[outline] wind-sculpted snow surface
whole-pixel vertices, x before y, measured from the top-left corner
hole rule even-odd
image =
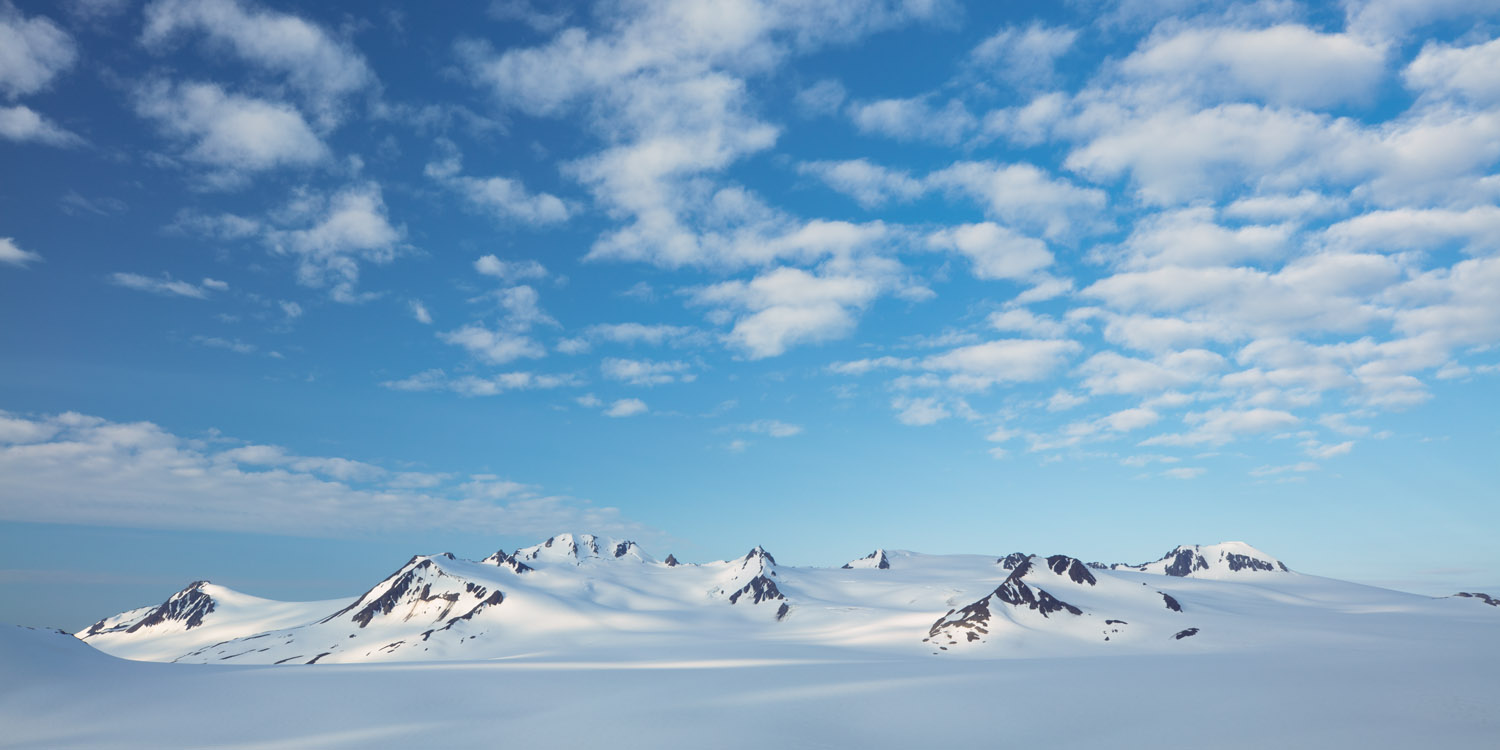
[[[782,566],[761,546],[734,560],[689,564],[657,561],[633,542],[564,533],[511,553],[500,550],[476,563],[447,554],[417,556],[353,600],[303,603],[272,602],[199,581],[159,604],[104,619],[77,636],[102,651],[132,659],[225,664],[310,664],[510,658],[537,653],[567,654],[602,649],[631,653],[660,650],[715,654],[753,644],[877,652],[890,655],[998,658],[1105,653],[1169,653],[1255,649],[1290,641],[1326,641],[1362,637],[1369,624],[1357,614],[1375,610],[1438,617],[1456,610],[1500,616],[1477,595],[1436,600],[1287,572],[1277,560],[1240,543],[1179,548],[1157,563],[1101,570],[1069,555],[930,555],[881,549],[840,569]]]

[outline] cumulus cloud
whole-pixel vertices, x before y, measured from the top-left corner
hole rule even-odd
[[[1019,89],[1026,90],[1043,89],[1054,83],[1056,76],[1055,66],[1058,59],[1072,48],[1078,35],[1078,30],[1061,27],[1052,27],[1036,23],[1025,28],[1007,27],[985,39],[970,52],[970,59],[977,67]]]
[[[48,18],[40,16],[26,17],[7,0],[0,7],[0,94],[12,99],[40,91],[48,87],[58,75],[71,68],[77,58],[76,44],[72,37]]]
[[[647,406],[642,400],[634,398],[615,400],[604,412],[605,415],[614,418],[628,417],[642,414],[647,412]]]
[[[152,49],[163,49],[174,40],[191,34],[203,37],[208,51],[228,52],[259,69],[279,77],[302,96],[324,126],[333,124],[340,117],[343,99],[374,84],[374,76],[364,58],[350,44],[336,39],[321,27],[301,17],[262,8],[253,3],[234,0],[156,0],[146,7],[142,42]]]
[[[889,201],[905,201],[917,198],[927,190],[926,182],[913,178],[908,172],[892,170],[861,158],[847,161],[818,161],[802,163],[798,167],[799,172],[816,176],[833,189],[854,198],[863,208],[875,208]]]
[[[83,143],[83,139],[25,106],[18,105],[10,107],[0,107],[0,137],[19,143],[27,143],[31,142],[60,147],[74,146]]]
[[[1462,47],[1429,42],[1402,73],[1408,86],[1423,92],[1443,96],[1461,97],[1480,105],[1492,105],[1500,103],[1500,84],[1493,72],[1500,67],[1500,38],[1483,43]]]
[[[1175,445],[1180,446],[1203,445],[1224,445],[1242,437],[1286,429],[1296,425],[1302,420],[1287,411],[1260,408],[1248,409],[1228,409],[1216,408],[1200,412],[1190,412],[1184,415],[1183,422],[1192,428],[1188,433],[1162,434],[1142,441],[1140,445]]]
[[[142,85],[134,94],[137,113],[155,122],[162,132],[183,144],[183,158],[211,169],[210,181],[225,187],[241,185],[249,174],[281,167],[305,167],[321,162],[329,156],[327,148],[297,110],[286,104],[229,93],[213,83],[188,83],[174,84],[159,80]]]
[[[485,255],[477,259],[474,263],[474,269],[481,274],[497,278],[505,283],[546,278],[548,274],[547,270],[538,262],[532,259],[513,261],[502,260],[493,255]]]
[[[879,291],[879,284],[871,279],[850,275],[819,276],[797,268],[782,267],[758,276],[750,281],[728,281],[698,290],[693,297],[695,303],[735,311],[740,315],[726,339],[753,359],[780,355],[794,344],[824,341],[847,335],[855,325],[855,312],[870,302]]]
[[[1222,28],[1192,28],[1154,36],[1120,64],[1128,75],[1151,78],[1189,89],[1191,93],[1231,99],[1250,96],[1273,104],[1315,107],[1370,100],[1385,71],[1385,45],[1348,34],[1325,34],[1301,25],[1284,24],[1260,29]]]
[[[1054,259],[1046,244],[1040,240],[1020,234],[1006,227],[990,222],[985,222],[938,230],[928,236],[927,243],[930,248],[956,251],[969,259],[974,277],[981,279],[1024,279],[1051,265]]]
[[[408,301],[408,307],[412,314],[414,319],[425,325],[430,325],[433,321],[430,311],[422,301],[413,299]]]
[[[929,141],[949,145],[957,144],[977,128],[978,120],[960,100],[952,99],[940,106],[933,103],[928,96],[903,99],[889,99],[854,103],[849,106],[850,119],[859,131],[907,141]]]
[[[1058,238],[1092,230],[1101,226],[1100,211],[1107,205],[1104,192],[1096,188],[1080,187],[1065,179],[1053,176],[1032,164],[1002,164],[990,162],[960,161],[929,175],[926,180],[932,187],[959,193],[981,202],[989,214],[1001,220],[1051,238]]]
[[[1051,375],[1064,365],[1070,356],[1082,349],[1081,345],[1072,340],[1042,339],[1002,339],[979,344],[956,348],[922,360],[922,367],[932,372],[950,373],[946,380],[948,386],[964,390],[982,390],[997,384],[1039,381]]]
[[[635,360],[619,358],[606,358],[600,363],[600,368],[605,377],[640,386],[650,386],[681,382],[690,382],[696,379],[696,375],[690,372],[690,365],[681,361],[667,361]]]
[[[924,426],[934,424],[951,416],[951,412],[937,398],[931,397],[916,398],[898,397],[892,401],[891,406],[897,413],[897,420],[904,424],[915,426]]]
[[[473,207],[501,220],[533,225],[544,225],[565,221],[570,215],[568,207],[559,197],[546,193],[535,193],[527,189],[519,180],[498,176],[480,178],[460,174],[461,163],[456,155],[443,161],[428,164],[425,170],[427,176],[463,197]]]
[[[387,217],[381,188],[377,183],[367,182],[348,187],[326,198],[316,196],[311,203],[319,209],[309,214],[310,224],[300,229],[272,230],[267,237],[274,252],[294,257],[297,261],[297,276],[300,283],[312,287],[327,287],[335,301],[354,302],[360,299],[355,289],[359,276],[359,262],[382,264],[391,262],[395,257],[405,230],[392,225]]]
[[[0,263],[15,266],[24,267],[29,263],[41,261],[43,257],[36,253],[25,250],[16,244],[13,238],[5,237],[0,237]]]
[[[447,343],[462,347],[483,361],[492,364],[504,364],[520,358],[539,358],[545,356],[545,349],[538,343],[522,333],[503,330],[492,330],[480,324],[467,324],[461,328],[439,334],[439,338]]]

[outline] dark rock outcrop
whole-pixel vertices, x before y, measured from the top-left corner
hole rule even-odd
[[[1055,555],[1047,558],[1048,567],[1055,573],[1068,576],[1074,583],[1091,585],[1096,585],[1097,580],[1085,564],[1075,558],[1062,555]]]
[[[1500,606],[1500,600],[1485,593],[1473,592],[1459,592],[1453,596],[1465,598],[1472,598],[1477,599],[1491,606]]]

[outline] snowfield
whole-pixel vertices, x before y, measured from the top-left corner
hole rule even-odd
[[[76,636],[12,627],[0,628],[0,747],[401,747],[433,743],[457,747],[586,741],[628,748],[907,747],[966,742],[985,747],[1141,747],[1188,743],[1217,747],[1493,747],[1500,724],[1493,697],[1500,684],[1500,608],[1479,595],[1435,599],[1301,574],[1244,543],[1178,548],[1152,564],[1108,566],[1059,555],[928,555],[884,549],[835,569],[787,567],[759,547],[738,559],[697,565],[658,561],[632,543],[563,534],[537,546],[471,563],[447,555],[417,556],[352,601],[277,603],[199,581],[161,603],[107,618]]]

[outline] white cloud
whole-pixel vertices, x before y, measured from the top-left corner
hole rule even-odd
[[[1489,0],[1348,0],[1344,4],[1347,15],[1347,26],[1352,33],[1366,38],[1400,40],[1436,21],[1453,18],[1478,19],[1497,15],[1497,7]]]
[[[389,263],[394,258],[405,229],[392,226],[388,220],[380,186],[374,183],[364,183],[346,188],[325,200],[319,197],[311,202],[320,209],[314,212],[313,223],[304,229],[270,231],[268,238],[274,252],[296,256],[298,263],[297,275],[300,283],[313,287],[331,287],[331,295],[336,301],[353,302],[359,299],[354,290],[358,280],[360,261],[381,264]]]
[[[5,237],[0,237],[0,263],[22,267],[29,263],[42,261],[42,255],[22,249],[16,244],[13,238]]]
[[[48,18],[38,16],[26,17],[6,0],[0,7],[0,93],[11,99],[43,90],[59,75],[73,65],[77,57],[76,45],[73,38]]]
[[[35,142],[47,145],[62,147],[74,146],[83,143],[83,138],[57,125],[26,106],[17,105],[10,107],[0,107],[0,137],[19,143]]]
[[[1057,338],[1066,335],[1067,325],[1048,316],[1036,314],[1025,308],[1012,308],[991,314],[986,320],[992,328],[1005,332],[1016,332],[1041,337]]]
[[[477,259],[474,263],[475,270],[481,274],[495,277],[506,283],[525,280],[546,278],[548,274],[547,270],[538,262],[532,259],[513,261],[507,261],[501,260],[494,255],[485,255]]]
[[[691,368],[687,363],[679,361],[666,361],[634,360],[619,358],[605,358],[601,363],[600,367],[605,377],[626,382],[633,385],[650,386],[679,382],[690,382],[696,379],[696,375],[687,371]]]
[[[464,197],[470,205],[486,212],[501,221],[514,221],[534,225],[552,224],[564,221],[571,215],[568,207],[559,197],[546,193],[532,193],[518,180],[499,176],[480,178],[460,174],[461,164],[457,155],[442,162],[429,163],[424,171],[427,176]]]
[[[1323,34],[1301,25],[1285,24],[1261,29],[1215,28],[1189,28],[1173,34],[1154,36],[1120,65],[1127,74],[1164,80],[1171,85],[1189,87],[1190,93],[1228,98],[1253,97],[1275,104],[1309,107],[1330,106],[1346,102],[1369,101],[1385,72],[1385,45],[1346,34]]]
[[[474,322],[452,331],[440,333],[438,337],[447,343],[462,347],[489,364],[502,364],[521,358],[539,358],[545,356],[545,349],[538,343],[523,333],[505,330],[493,330]]]
[[[1158,435],[1143,441],[1139,445],[1223,445],[1244,436],[1286,429],[1297,424],[1302,420],[1289,412],[1262,408],[1246,409],[1228,409],[1217,408],[1206,411],[1186,413],[1182,421],[1193,428],[1190,432]]]
[[[588,341],[613,343],[629,345],[642,344],[657,346],[668,344],[675,346],[696,346],[706,341],[702,331],[691,327],[662,324],[645,324],[628,322],[616,324],[598,324],[589,326],[583,333]]]
[[[1107,203],[1105,193],[1099,189],[1080,187],[1065,179],[1054,177],[1034,165],[1025,163],[1003,164],[992,162],[960,161],[929,175],[925,182],[932,187],[966,195],[980,202],[991,216],[1050,238],[1058,238],[1091,231],[1103,225],[1099,215]]]
[[[135,93],[136,110],[142,116],[153,120],[163,132],[185,144],[184,158],[217,170],[209,176],[210,182],[224,186],[234,186],[244,181],[249,173],[284,167],[305,167],[324,161],[328,156],[327,148],[295,109],[285,104],[228,93],[217,85],[209,83],[184,83],[175,85],[159,80],[140,86]]]
[[[1045,379],[1065,364],[1068,358],[1083,348],[1072,340],[1003,339],[954,349],[947,352],[929,357],[922,361],[922,366],[929,371],[951,373],[946,380],[948,386],[962,390],[982,390],[1001,383],[1033,382]]]
[[[1193,207],[1166,211],[1148,216],[1137,222],[1120,249],[1119,262],[1123,267],[1141,269],[1170,266],[1193,267],[1209,267],[1280,260],[1290,251],[1289,243],[1295,228],[1287,224],[1270,226],[1252,225],[1230,229],[1217,223],[1214,210],[1207,207]]]
[[[301,94],[326,127],[338,119],[342,99],[374,84],[374,77],[364,59],[351,45],[335,40],[323,28],[298,16],[268,10],[235,0],[157,0],[145,8],[145,24],[141,40],[151,48],[161,49],[173,39],[191,33],[201,34],[209,40],[208,50],[215,53],[225,50],[265,71],[284,77],[288,84]]]
[[[631,398],[615,400],[611,405],[604,413],[607,416],[617,418],[633,416],[647,412],[647,405],[639,399]]]
[[[419,392],[426,391],[450,391],[468,397],[492,396],[513,391],[552,389],[580,385],[579,378],[570,374],[543,374],[525,371],[508,372],[486,377],[471,375],[450,376],[443,369],[430,369],[399,380],[381,382],[382,387],[394,390]]]
[[[794,99],[796,106],[805,116],[829,116],[837,114],[841,109],[847,97],[847,92],[842,84],[832,79],[823,79],[798,92]]]
[[[1155,423],[1160,419],[1160,415],[1152,409],[1142,408],[1133,408],[1119,411],[1101,418],[1100,422],[1112,430],[1120,432],[1132,431]]]
[[[926,191],[926,185],[906,172],[891,170],[862,158],[848,161],[818,161],[802,163],[798,167],[799,173],[815,175],[834,190],[850,196],[864,208],[875,208],[889,201],[907,201],[917,198]]]
[[[1457,47],[1428,41],[1417,57],[1408,65],[1403,74],[1407,85],[1422,92],[1451,96],[1460,96],[1480,105],[1492,105],[1500,103],[1500,81],[1494,73],[1500,66],[1500,38],[1466,47]]]
[[[1302,446],[1307,455],[1321,459],[1326,459],[1350,453],[1354,446],[1354,442],[1350,441],[1334,444],[1323,444],[1316,441],[1305,441]]]
[[[422,301],[413,299],[408,301],[408,306],[415,320],[425,325],[430,325],[433,321],[432,317],[428,309]]]
[[[1198,384],[1224,367],[1225,361],[1221,355],[1207,350],[1196,349],[1166,354],[1153,360],[1136,359],[1108,351],[1096,353],[1078,367],[1078,372],[1084,375],[1083,384],[1092,394],[1150,394]]]
[[[1013,27],[1005,28],[984,40],[972,50],[970,56],[973,62],[989,73],[1019,89],[1030,90],[1048,87],[1056,78],[1055,66],[1057,59],[1069,51],[1077,39],[1078,31],[1074,29],[1046,26],[1034,23],[1024,29]]]
[[[1500,250],[1500,207],[1489,205],[1460,210],[1433,208],[1406,208],[1372,211],[1336,223],[1326,228],[1325,235],[1330,245],[1341,249],[1392,252],[1434,249],[1455,241],[1470,252],[1486,252]]]
[[[243,445],[217,451],[203,441],[180,438],[151,423],[118,423],[72,413],[27,419],[0,414],[0,518],[12,522],[85,524],[143,528],[208,530],[329,537],[418,529],[455,530],[547,534],[558,528],[598,528],[603,533],[639,534],[643,528],[625,520],[613,508],[597,508],[583,501],[540,494],[515,483],[506,483],[502,503],[480,481],[453,486],[444,475],[398,472],[343,457],[300,456],[278,446]],[[2,427],[17,422],[24,423],[20,429]]]
[[[1226,217],[1256,221],[1292,220],[1315,218],[1342,211],[1346,205],[1345,200],[1309,190],[1303,190],[1296,194],[1275,194],[1250,196],[1237,199],[1223,210]]]
[[[743,350],[753,359],[778,356],[792,345],[824,341],[847,335],[855,326],[854,312],[869,303],[879,291],[879,285],[871,279],[848,275],[817,276],[801,269],[782,267],[760,275],[748,282],[734,281],[724,282],[698,290],[693,297],[695,303],[742,312],[726,338],[731,344]]]
[[[226,283],[206,278],[199,284],[175,279],[165,274],[159,279],[133,273],[117,272],[108,277],[110,283],[127,288],[168,296],[180,296],[206,300],[211,290],[222,291],[228,288]]]
[[[1298,110],[1275,110],[1244,103],[1224,104],[1202,110],[1175,104],[1159,104],[1130,117],[1116,103],[1098,104],[1098,112],[1084,114],[1085,121],[1100,123],[1098,135],[1068,155],[1064,166],[1100,182],[1128,173],[1141,199],[1153,204],[1174,204],[1216,196],[1229,186],[1242,184],[1249,175],[1273,175],[1284,168],[1283,178],[1317,167],[1332,155],[1346,150],[1353,124]],[[1160,148],[1163,143],[1171,143],[1173,148]]]
[[[756,421],[745,425],[741,425],[739,429],[750,432],[767,435],[774,438],[785,438],[795,436],[803,432],[803,426],[787,423],[772,419],[766,419]]]
[[[1076,407],[1087,402],[1088,398],[1063,390],[1057,390],[1047,401],[1046,407],[1050,411],[1065,411]]]
[[[1182,480],[1188,480],[1196,478],[1206,472],[1206,469],[1199,467],[1180,467],[1164,470],[1160,475],[1164,477]]]
[[[978,127],[978,121],[959,99],[952,99],[940,108],[934,106],[926,96],[903,99],[886,99],[869,102],[856,102],[849,106],[849,117],[861,133],[882,135],[899,140],[914,141],[929,141],[949,145],[957,144]]]
[[[951,416],[951,412],[934,397],[916,398],[898,397],[892,401],[891,406],[898,412],[897,419],[903,424],[915,426],[924,426],[933,424]]]
[[[1017,233],[1006,227],[990,222],[984,222],[938,230],[927,236],[927,245],[933,249],[955,250],[970,259],[973,274],[976,278],[988,280],[1003,279],[1025,279],[1053,264],[1054,259],[1045,242]]]

